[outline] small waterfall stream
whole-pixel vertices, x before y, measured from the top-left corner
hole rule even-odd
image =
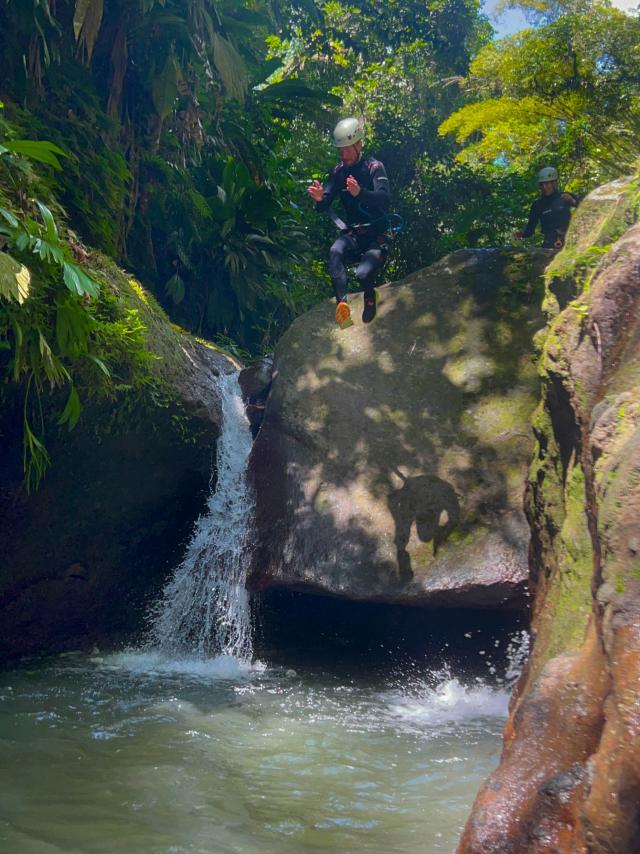
[[[223,415],[222,433],[218,441],[216,466],[217,480],[216,487],[209,498],[207,510],[198,520],[184,559],[166,585],[159,601],[152,609],[147,647],[167,657],[188,656],[192,657],[229,656],[244,662],[252,661],[252,645],[249,597],[245,587],[248,532],[252,511],[252,497],[246,481],[246,468],[252,441],[242,402],[237,372],[223,376],[219,385]]]

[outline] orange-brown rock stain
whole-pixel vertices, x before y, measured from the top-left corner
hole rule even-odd
[[[631,624],[619,628],[615,635],[611,657],[612,677],[612,689],[605,704],[605,725],[600,743],[591,763],[592,784],[583,808],[583,820],[589,853],[640,851],[640,656],[640,615],[636,614]]]
[[[599,744],[603,725],[602,705],[610,685],[594,621],[591,621],[586,640],[577,655],[556,657],[550,661],[533,687],[514,706],[505,729],[505,744],[499,767],[484,785],[477,797],[472,815],[459,845],[458,854],[510,854],[558,852],[587,853],[579,818],[580,807],[588,780],[587,761]]]

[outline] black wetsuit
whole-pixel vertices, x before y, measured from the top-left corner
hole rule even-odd
[[[323,187],[324,199],[315,205],[318,211],[328,210],[336,197],[340,197],[344,211],[347,228],[330,248],[329,269],[337,302],[344,299],[347,292],[347,276],[345,264],[359,262],[356,273],[366,295],[373,295],[375,276],[385,260],[388,249],[384,233],[387,229],[386,214],[390,206],[389,183],[383,164],[378,160],[362,158],[349,167],[341,163],[332,169]],[[356,198],[346,190],[346,180],[349,175],[353,176],[362,189]]]
[[[542,195],[534,201],[531,207],[528,223],[523,233],[523,237],[529,237],[533,235],[539,221],[543,234],[543,248],[549,248],[560,249],[564,244],[565,236],[570,222],[571,214],[571,208],[578,204],[578,199],[572,195],[573,203],[563,199],[560,191],[556,190],[550,195],[546,196]]]

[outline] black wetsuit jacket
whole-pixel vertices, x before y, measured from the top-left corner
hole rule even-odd
[[[384,166],[379,160],[362,158],[349,167],[341,163],[333,168],[323,186],[324,200],[316,204],[317,211],[327,211],[336,197],[340,197],[346,216],[346,224],[349,226],[366,223],[371,223],[364,231],[358,230],[358,234],[374,237],[386,231],[387,221],[384,215],[389,209],[390,205],[389,183]],[[349,175],[353,176],[361,187],[361,192],[354,198],[346,188],[346,180]]]
[[[578,202],[577,198],[572,196],[574,200],[573,204],[562,198],[560,191],[556,190],[549,196],[542,195],[534,201],[531,207],[528,223],[523,233],[523,237],[531,237],[534,233],[538,222],[540,222],[544,238],[543,247],[553,248],[563,244],[566,232],[569,225],[571,214],[571,208],[576,206]]]

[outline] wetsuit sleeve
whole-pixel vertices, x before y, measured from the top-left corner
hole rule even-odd
[[[534,233],[540,217],[539,207],[536,200],[532,204],[527,224],[523,232],[523,237],[531,237]]]
[[[389,183],[384,166],[381,162],[376,161],[371,171],[372,185],[372,189],[370,190],[363,188],[356,198],[362,205],[371,210],[385,212],[389,210],[390,206],[390,198]]]
[[[329,175],[323,186],[324,199],[320,202],[316,203],[316,210],[321,212],[328,210],[339,191],[338,184],[338,169],[333,169],[329,174]]]

